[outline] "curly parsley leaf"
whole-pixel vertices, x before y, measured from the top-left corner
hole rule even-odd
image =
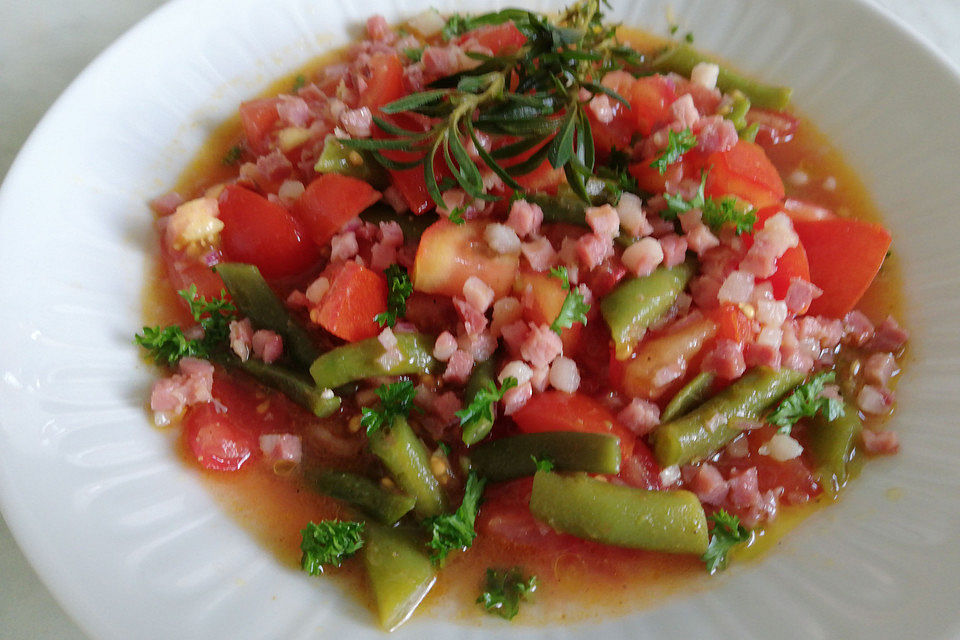
[[[829,371],[815,375],[795,389],[791,394],[781,401],[777,407],[768,418],[768,422],[777,426],[780,433],[789,433],[793,425],[802,418],[812,418],[819,412],[830,422],[843,415],[843,404],[841,400],[835,397],[823,395],[825,385],[835,381],[835,372]]]
[[[668,137],[667,146],[654,162],[650,163],[651,168],[657,169],[662,176],[669,166],[677,162],[682,156],[682,155],[696,146],[698,141],[696,137],[689,128],[678,133],[672,130],[668,131]]]
[[[295,78],[292,87],[292,92],[296,93],[306,85],[307,81],[306,77],[302,74],[298,74]]]
[[[424,48],[406,48],[403,52],[406,57],[412,62],[419,62],[421,59],[423,54]]]
[[[728,560],[727,556],[730,550],[736,546],[749,540],[751,535],[750,530],[745,528],[740,522],[739,518],[721,510],[707,518],[714,523],[707,550],[700,559],[706,563],[707,570],[711,575],[726,568]]]
[[[518,382],[516,378],[507,377],[498,390],[493,380],[487,381],[486,385],[479,388],[468,405],[454,414],[460,419],[461,428],[466,428],[475,422],[486,421],[491,422],[495,419],[493,409],[495,403],[501,400],[507,390],[517,386]]]
[[[550,329],[559,335],[563,329],[569,328],[575,323],[587,324],[587,318],[586,314],[591,309],[590,305],[585,303],[583,295],[577,290],[571,287],[566,267],[552,267],[549,274],[560,279],[563,287],[567,292],[557,317],[550,325]]]
[[[413,401],[416,394],[413,381],[402,380],[388,385],[381,385],[375,392],[380,399],[380,407],[375,409],[370,407],[363,407],[361,414],[361,425],[366,427],[367,436],[385,428],[389,428],[397,417],[407,418],[413,406]]]
[[[537,471],[549,472],[553,471],[555,465],[551,459],[545,457],[541,458],[531,454],[531,458],[536,466]]]
[[[323,565],[331,565],[338,566],[346,559],[358,551],[363,545],[362,535],[364,528],[364,522],[356,522],[333,520],[325,520],[318,523],[309,522],[306,528],[301,531],[302,538],[301,545],[301,568],[312,575],[321,575],[323,571]]]
[[[195,339],[188,339],[180,327],[173,325],[165,327],[143,327],[142,333],[135,335],[135,342],[148,351],[157,364],[172,366],[185,357],[191,357],[207,359],[226,344],[229,336],[229,322],[236,317],[236,307],[230,302],[224,299],[226,292],[222,290],[220,298],[207,299],[199,295],[195,285],[191,285],[189,289],[181,290],[177,293],[187,301],[192,317],[203,330],[203,337]]]
[[[397,264],[391,264],[384,272],[388,282],[388,310],[376,315],[374,319],[381,327],[386,326],[394,327],[396,320],[406,314],[406,302],[413,290],[412,282],[405,268]]]
[[[243,155],[244,151],[242,145],[238,144],[230,148],[224,155],[221,162],[224,166],[232,166],[238,164]]]
[[[436,565],[442,564],[449,552],[455,549],[465,550],[471,546],[476,536],[475,521],[485,482],[471,471],[468,476],[463,500],[460,506],[454,513],[431,517],[424,521],[424,525],[427,529],[431,537],[427,544],[434,552],[430,557]]]
[[[757,220],[755,209],[751,206],[744,208],[736,198],[728,196],[718,199],[705,197],[705,186],[707,174],[705,171],[701,177],[701,181],[697,191],[691,199],[687,200],[678,194],[664,194],[668,207],[660,213],[661,217],[668,220],[675,220],[679,214],[694,209],[700,209],[702,213],[702,222],[715,231],[728,223],[734,225],[737,235],[751,232]]]
[[[528,578],[524,577],[519,567],[515,567],[511,569],[498,569],[488,568],[486,574],[485,588],[477,600],[488,612],[510,620],[517,615],[521,599],[526,599],[537,590],[537,578],[534,574]]]

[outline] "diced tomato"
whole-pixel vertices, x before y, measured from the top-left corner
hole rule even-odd
[[[768,425],[749,431],[746,436],[749,452],[748,456],[739,458],[731,458],[723,454],[716,465],[726,476],[733,470],[742,471],[756,466],[759,489],[761,493],[782,487],[784,490],[780,500],[787,504],[801,504],[820,494],[822,490],[803,455],[787,461],[778,461],[769,456],[760,454],[758,450],[764,444],[777,432],[775,428]]]
[[[398,55],[384,52],[372,54],[369,59],[366,86],[360,94],[359,103],[361,107],[365,106],[375,111],[384,105],[394,101],[403,96],[405,92],[403,84],[403,65]]]
[[[716,339],[727,339],[742,344],[750,337],[752,333],[749,320],[737,306],[728,303],[721,306],[709,313],[709,317],[717,326]]]
[[[471,220],[459,226],[445,218],[441,218],[425,230],[418,246],[414,266],[411,275],[414,289],[425,293],[452,296],[462,296],[463,285],[470,276],[477,276],[493,289],[497,298],[502,297],[512,290],[520,256],[508,254],[497,254],[489,248],[483,236],[485,224]]]
[[[221,235],[222,248],[227,259],[256,265],[265,277],[273,278],[293,275],[303,271],[315,263],[319,257],[319,248],[307,238],[302,223],[294,217],[281,205],[271,202],[262,196],[238,185],[228,185],[219,196],[219,213],[224,225]]]
[[[196,285],[198,294],[207,298],[218,297],[225,286],[220,276],[215,273],[207,263],[183,250],[176,250],[169,244],[166,231],[167,218],[161,218],[158,223],[160,242],[160,256],[168,279],[173,289],[177,291],[189,288],[191,284]],[[219,263],[219,251],[214,251],[212,257]]]
[[[514,290],[515,295],[524,302],[523,313],[524,320],[538,324],[551,324],[559,314],[567,294],[559,279],[544,273],[525,272],[517,275]],[[583,327],[579,322],[561,331],[561,337],[565,353],[573,353],[578,345]]]
[[[242,103],[239,108],[241,124],[247,143],[254,152],[258,154],[266,153],[269,149],[270,135],[279,119],[277,108],[278,98],[261,98]]]
[[[519,31],[513,21],[508,21],[500,24],[482,26],[466,33],[457,40],[457,44],[462,44],[470,40],[475,40],[482,46],[492,51],[494,56],[517,51],[526,43],[527,39],[525,35]]]
[[[555,194],[559,186],[565,179],[564,169],[555,169],[546,158],[537,168],[530,172],[522,175],[515,176],[514,179],[526,190],[530,192],[543,192]]]
[[[804,247],[809,265],[810,281],[824,291],[822,295],[814,300],[807,313],[841,318],[854,307],[863,295],[877,274],[884,260],[891,241],[890,233],[881,225],[860,220],[833,218],[813,221],[794,220],[794,227]]]
[[[627,271],[621,260],[611,258],[606,259],[589,273],[587,281],[588,288],[592,291],[595,298],[599,299],[605,296],[616,287],[616,286],[625,276]]]
[[[642,440],[637,440],[634,450],[631,456],[622,459],[620,472],[617,477],[627,485],[644,489],[657,490],[661,489],[660,474],[661,469],[652,452]]]
[[[613,113],[612,119],[605,123],[598,120],[591,109],[586,109],[589,119],[597,153],[604,157],[608,155],[613,149],[626,149],[630,144],[633,135],[636,131],[636,120],[628,107],[619,101],[611,99],[610,102]],[[605,75],[601,81],[602,85],[612,90],[625,99],[629,101],[631,92],[635,79],[629,73],[621,71],[614,71]]]
[[[183,423],[183,435],[186,445],[203,468],[220,471],[235,471],[258,453],[258,443],[254,435],[239,426],[230,413],[219,413],[212,402],[192,406],[185,415]]]
[[[480,535],[494,539],[526,549],[553,552],[560,552],[574,548],[585,543],[571,535],[558,532],[535,518],[529,510],[529,503],[532,490],[532,478],[522,478],[512,481],[491,485],[486,489],[477,519],[477,529]]]
[[[350,260],[338,271],[322,301],[317,320],[322,327],[334,335],[350,342],[376,336],[380,331],[380,325],[373,319],[376,315],[387,310],[387,283],[381,275]]]
[[[648,136],[656,129],[668,123],[672,120],[670,105],[676,100],[677,96],[671,83],[662,75],[656,74],[637,78],[630,90],[629,95],[622,95],[629,100],[632,114],[638,131],[644,136]]]
[[[782,201],[784,197],[784,187],[779,174],[762,149],[757,145],[740,139],[734,147],[726,151],[713,153],[707,157],[706,164],[712,167],[707,176],[705,191],[707,195],[712,197],[735,196],[752,204],[759,209]]]
[[[352,177],[334,173],[326,173],[314,179],[293,205],[292,213],[305,224],[313,241],[320,246],[326,245],[335,234],[349,221],[380,199],[381,194],[364,181]]]
[[[394,170],[388,170],[392,183],[399,191],[412,213],[419,215],[433,210],[436,206],[427,189],[424,170],[424,166],[420,165],[408,169]],[[385,150],[381,152],[385,157],[396,162],[406,162],[416,160],[419,156],[414,153],[398,150]],[[447,166],[440,153],[436,155],[434,166],[434,176],[438,183],[451,175]]]
[[[663,175],[655,168],[650,166],[654,159],[650,158],[637,163],[631,164],[628,169],[629,173],[636,179],[640,190],[653,194],[660,194],[666,191],[668,182],[676,186],[684,176],[684,169],[682,163],[676,163],[667,167]]]
[[[717,324],[709,318],[705,317],[686,323],[666,334],[641,342],[633,358],[626,362],[623,372],[622,389],[629,397],[638,397],[649,400],[656,400],[679,388],[691,368],[691,364],[700,353],[704,346],[717,332]],[[662,373],[669,368],[677,375],[664,381]]]
[[[790,141],[796,133],[798,126],[798,121],[796,117],[786,112],[769,110],[751,107],[746,116],[747,125],[758,124],[757,134],[755,139],[756,143],[764,147],[770,147],[781,143]]]
[[[549,390],[533,396],[526,404],[513,414],[512,418],[520,430],[525,433],[561,431],[572,431],[605,434],[611,434],[619,438],[623,460],[630,457],[638,443],[634,435],[617,421],[614,415],[608,408],[586,395]]]
[[[809,282],[811,279],[807,256],[802,239],[797,246],[788,248],[776,263],[776,272],[768,278],[761,280],[761,282],[769,282],[772,287],[774,297],[780,300],[784,299],[792,280],[798,278]],[[757,222],[754,227],[755,231],[763,228],[769,218],[783,210],[778,206],[771,206],[760,210],[757,215]],[[742,236],[744,252],[753,245],[753,234]]]

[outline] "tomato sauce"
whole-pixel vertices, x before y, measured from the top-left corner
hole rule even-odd
[[[488,508],[481,507],[478,523],[479,536],[468,553],[452,553],[421,610],[469,622],[485,614],[474,604],[487,568],[522,565],[525,573],[538,575],[539,587],[533,602],[525,603],[519,622],[567,622],[633,612],[656,605],[668,596],[708,589],[713,581],[698,558],[608,547],[553,533],[544,537],[515,535],[507,542],[496,535],[497,528],[516,534],[530,528],[532,516],[522,508],[525,488],[521,480],[487,490],[488,503],[498,506],[497,523],[492,523]],[[198,475],[227,512],[284,565],[299,566],[300,531],[307,522],[344,516],[344,510],[333,500],[310,491],[289,476],[258,461],[230,474],[197,469]],[[881,217],[859,179],[829,142],[808,120],[798,115],[799,128],[791,140],[766,147],[770,159],[784,178],[787,197],[816,202],[846,216],[878,221]],[[233,176],[236,168],[223,165],[222,158],[241,138],[240,122],[236,116],[218,128],[181,177],[175,189],[188,199]],[[145,287],[143,313],[145,324],[165,324],[189,319],[158,257],[153,256]],[[902,309],[902,288],[898,258],[895,249],[858,307],[871,317],[881,318]],[[791,528],[832,499],[824,495],[800,507],[783,507],[775,522],[755,531],[751,544],[735,553],[740,559],[761,555]],[[338,569],[328,570],[323,579],[334,578],[372,609],[359,560],[353,559]],[[641,50],[651,50],[663,40],[633,30],[622,30],[621,36]],[[297,73],[276,82],[264,95],[290,90]],[[307,74],[342,57],[336,53],[309,64],[300,73]],[[193,454],[181,443],[181,454],[186,465],[197,468]],[[802,172],[806,179],[790,180]],[[582,337],[590,339],[590,325]]]

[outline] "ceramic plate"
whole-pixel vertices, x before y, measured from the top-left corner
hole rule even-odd
[[[332,585],[281,565],[215,504],[194,473],[175,457],[169,435],[150,428],[144,407],[153,372],[139,360],[131,338],[140,326],[141,291],[153,238],[146,200],[167,190],[215,125],[233,113],[237,104],[323,51],[346,42],[371,12],[396,20],[417,12],[414,1],[333,2],[309,0],[177,0],[164,6],[106,50],[68,89],[27,142],[0,192],[0,495],[6,521],[49,588],[90,635],[101,639],[382,637],[368,612]],[[555,637],[931,638],[957,636],[960,629],[960,476],[958,435],[960,351],[960,236],[958,155],[960,84],[956,71],[886,17],[853,0],[713,0],[618,0],[613,18],[665,34],[668,4],[683,29],[695,32],[699,48],[718,53],[752,74],[795,87],[795,105],[832,138],[866,182],[894,235],[894,248],[902,261],[907,303],[903,322],[913,333],[911,361],[900,388],[899,411],[891,426],[901,433],[902,454],[870,464],[836,507],[817,512],[763,561],[734,566],[707,592],[674,598],[650,612],[560,628],[508,626],[494,620],[479,627],[420,617],[395,634],[394,638],[507,636],[516,638]],[[470,10],[490,9],[492,0],[475,0]],[[454,1],[441,1],[440,10],[456,10]],[[537,10],[557,3],[535,2]]]

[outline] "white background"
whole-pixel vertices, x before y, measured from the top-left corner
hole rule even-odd
[[[123,0],[117,3],[98,0],[6,0],[0,3],[0,177],[4,176],[30,132],[56,98],[77,74],[107,45],[157,6],[163,4],[162,0]],[[18,549],[6,525],[0,515],[0,640],[87,640],[85,636],[51,597]],[[867,0],[890,11],[949,57],[955,65],[960,66],[960,4],[955,0],[924,0],[915,4],[896,0]],[[64,150],[64,157],[51,162],[51,179],[56,179],[55,163],[69,161],[69,150]]]

